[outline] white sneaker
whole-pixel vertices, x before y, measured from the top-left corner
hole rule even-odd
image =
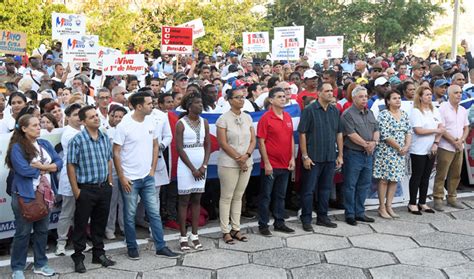
[[[58,256],[62,256],[66,255],[66,248],[65,250],[66,243],[61,243],[59,241],[56,247],[55,255]]]
[[[87,243],[86,242],[86,246],[84,252],[88,252],[92,250],[93,247],[91,246]]]
[[[105,237],[109,240],[117,239],[116,238],[116,237],[114,233],[112,232],[110,232],[106,231],[105,233]]]

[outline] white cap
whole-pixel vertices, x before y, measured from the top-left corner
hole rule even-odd
[[[303,76],[305,80],[306,79],[311,79],[317,77],[318,77],[318,76],[315,70],[313,69],[309,69],[305,71]]]
[[[382,77],[377,78],[374,83],[374,86],[383,85],[389,82],[388,81],[385,77],[382,76]]]

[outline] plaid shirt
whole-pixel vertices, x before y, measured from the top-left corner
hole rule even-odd
[[[88,133],[87,129],[84,129],[71,139],[69,143],[67,157],[67,164],[74,164],[76,169],[77,183],[80,184],[93,184],[105,182],[108,177],[108,162],[112,157],[112,147],[109,139],[107,135],[99,130],[99,135],[96,141]]]

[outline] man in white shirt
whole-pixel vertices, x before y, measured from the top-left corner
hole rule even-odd
[[[139,196],[144,204],[149,219],[156,250],[156,256],[177,257],[178,255],[170,250],[167,246],[163,238],[163,231],[159,209],[156,199],[156,192],[154,176],[157,165],[159,151],[158,134],[156,130],[156,124],[151,116],[149,117],[153,110],[152,97],[149,93],[143,92],[137,92],[131,96],[130,102],[134,109],[134,112],[124,117],[122,121],[118,126],[114,138],[114,143],[113,150],[115,167],[120,181],[124,204],[124,229],[128,253],[128,257],[133,260],[140,260],[138,249],[138,245],[136,240],[135,221],[136,210]]]
[[[106,129],[110,128],[110,127],[108,119],[108,108],[110,100],[110,93],[108,89],[104,87],[98,89],[95,97],[97,106],[97,113],[98,113],[102,128]]]

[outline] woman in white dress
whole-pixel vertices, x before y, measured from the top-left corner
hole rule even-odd
[[[177,171],[179,201],[178,212],[181,237],[179,241],[180,245],[182,251],[190,250],[187,234],[186,223],[187,211],[189,203],[191,200],[192,222],[192,232],[189,238],[192,244],[195,249],[201,249],[202,246],[198,238],[198,224],[200,212],[200,202],[201,196],[205,189],[207,166],[210,155],[210,149],[209,126],[207,120],[199,116],[203,110],[203,105],[201,95],[197,93],[190,93],[182,99],[181,106],[185,111],[176,125],[176,147],[179,155]]]

